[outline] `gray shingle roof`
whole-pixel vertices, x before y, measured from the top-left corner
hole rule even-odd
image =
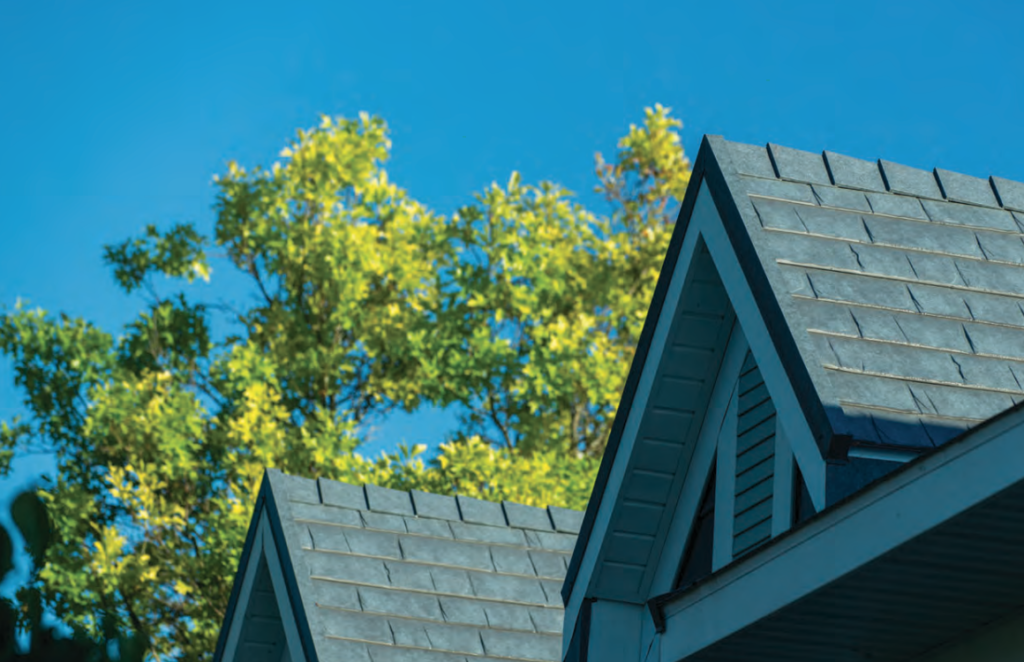
[[[266,478],[273,496],[265,502],[279,521],[316,652],[321,661],[384,662],[391,660],[438,662],[499,659],[554,661],[561,659],[562,607],[559,593],[583,514],[563,509],[546,509],[429,494],[292,477],[270,469]]]
[[[871,162],[827,152],[816,154],[772,145],[763,147],[720,141],[727,151],[725,160],[715,147],[724,177],[834,433],[869,442],[926,447],[938,444],[1024,400],[1024,185],[997,178],[986,180],[938,169],[930,172],[885,161]]]

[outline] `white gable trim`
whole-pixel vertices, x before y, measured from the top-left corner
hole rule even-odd
[[[792,450],[784,428],[777,420],[776,425],[773,500],[772,525],[772,538],[780,535],[791,528],[793,519],[794,461]]]
[[[226,662],[245,662],[236,658],[239,641],[245,621],[245,618],[261,558],[266,560],[286,638],[287,644],[281,660],[299,662],[305,660],[293,612],[288,600],[287,588],[266,510],[259,512],[259,522],[233,617],[231,623],[222,659]]]
[[[991,422],[960,442],[941,448],[855,497],[825,512],[757,554],[748,556],[662,607],[666,617],[666,629],[660,646],[664,660],[681,660],[788,605],[1006,489],[1024,480],[1024,444],[1019,443],[1024,425],[1024,411],[1020,410]]]
[[[773,344],[767,328],[721,220],[717,217],[715,222],[701,222],[700,232],[706,243],[738,319],[742,324],[756,362],[775,406],[779,425],[783,428],[802,473],[813,504],[818,512],[825,508],[825,461],[803,414],[803,410]]]
[[[737,380],[739,372],[736,368],[735,372],[727,374],[722,371],[722,377],[727,378],[728,406],[717,436],[717,449],[716,486],[712,559],[712,572],[715,572],[732,561],[735,508],[736,459],[738,423],[737,419],[738,403],[738,387]],[[746,353],[745,347],[739,361],[740,368]]]
[[[243,627],[246,613],[258,568],[258,562],[263,553],[254,554],[250,553],[249,560],[234,612],[232,620],[229,626],[229,631],[222,658],[223,662],[235,662],[238,643]],[[257,528],[254,538],[252,550],[262,550],[264,531],[262,525]],[[261,510],[261,517],[266,516]]]
[[[736,382],[749,347],[737,321],[733,327],[713,394],[709,404],[704,425],[701,430],[683,485],[670,528],[658,560],[658,566],[648,597],[671,591],[692,531],[693,522],[700,506],[709,473],[719,445],[719,436],[729,408],[733,402]],[[716,497],[720,494],[716,484]]]
[[[263,551],[266,557],[269,571],[275,593],[287,642],[286,651],[290,654],[291,661],[300,662],[305,660],[297,625],[293,610],[288,599],[288,591],[274,537],[270,533],[270,525],[265,511],[261,521],[261,527],[265,530]]]
[[[657,323],[650,347],[644,363],[634,399],[627,418],[619,445],[590,535],[564,615],[562,654],[564,658],[576,624],[582,602],[590,589],[595,569],[621,489],[654,381],[676,313],[683,289],[700,237],[699,226],[719,222],[707,183],[701,182],[689,227],[685,235]]]

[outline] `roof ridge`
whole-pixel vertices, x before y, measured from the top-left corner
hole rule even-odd
[[[453,496],[443,495],[417,490],[398,490],[365,483],[358,485],[321,477],[316,479],[305,478],[280,472],[288,489],[288,498],[292,501],[400,516],[435,519],[473,524],[562,533],[578,534],[584,512],[554,506],[540,507],[505,501],[499,503],[461,495]]]
[[[770,143],[760,146],[725,140],[731,149],[743,152],[741,160],[741,174],[762,178],[831,186],[839,188],[907,196],[1011,211],[1024,212],[1024,183],[992,175],[985,179],[936,167],[929,171],[881,159],[869,161],[825,150],[818,154]]]

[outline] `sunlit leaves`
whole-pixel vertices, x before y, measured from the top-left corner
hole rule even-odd
[[[251,282],[253,296],[226,309],[235,335],[213,339],[210,316],[223,309],[180,292],[161,296],[158,285],[209,277],[208,240],[191,226],[146,227],[141,236],[107,248],[105,258],[124,291],[149,294],[147,306],[118,339],[82,321],[17,307],[0,315],[0,351],[11,359],[31,417],[0,425],[0,473],[17,454],[45,448],[57,453],[58,475],[40,491],[55,536],[31,585],[19,593],[26,601],[41,600],[67,624],[96,638],[114,624],[142,633],[159,659],[207,660],[212,656],[262,475],[270,466],[291,474],[539,505],[585,508],[671,231],[667,214],[683,195],[690,170],[668,111],[658,106],[623,138],[615,165],[597,161],[599,189],[613,205],[611,217],[598,217],[577,203],[571,193],[552,183],[525,184],[518,173],[482,191],[450,217],[429,211],[390,180],[383,166],[391,148],[386,125],[379,117],[323,118],[318,128],[301,131],[269,169],[230,163],[216,182],[214,245]],[[422,444],[369,458],[358,453],[362,425],[399,408],[411,412],[425,404],[453,406],[462,418],[431,460]],[[100,607],[114,620],[98,619]]]

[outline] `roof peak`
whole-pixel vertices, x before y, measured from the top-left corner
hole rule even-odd
[[[723,139],[735,157],[734,162],[740,174],[748,176],[874,192],[885,193],[985,207],[1024,212],[1024,183],[994,176],[984,179],[939,168],[929,171],[881,159],[870,161],[824,150],[819,154],[770,143],[762,147]]]
[[[554,506],[544,508],[505,501],[498,503],[470,497],[441,495],[418,490],[401,491],[370,484],[357,485],[323,478],[312,479],[286,474],[277,469],[267,469],[268,473],[275,472],[279,474],[289,501],[410,517],[437,519],[485,525],[578,534],[583,517],[583,512]]]

